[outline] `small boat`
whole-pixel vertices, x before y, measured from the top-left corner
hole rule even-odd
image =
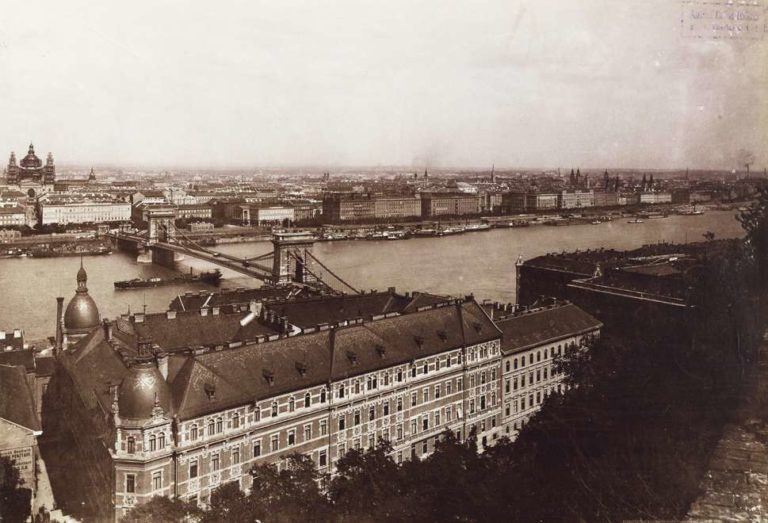
[[[643,220],[638,218],[633,219],[635,220],[630,220],[626,223],[635,224],[639,224],[643,223]]]
[[[594,220],[590,222],[592,223],[590,224],[594,225],[598,225],[602,223],[601,220]]]

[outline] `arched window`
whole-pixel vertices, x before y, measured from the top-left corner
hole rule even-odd
[[[149,451],[153,451],[157,450],[157,443],[155,435],[151,435],[149,438]]]
[[[240,424],[240,415],[238,412],[234,412],[232,420],[232,424],[233,428],[239,428]]]
[[[289,399],[289,412],[294,412],[295,408],[295,401],[293,397],[291,396]]]
[[[344,398],[345,394],[345,387],[343,383],[339,385],[339,398]]]
[[[198,428],[196,424],[194,425],[192,425],[190,431],[190,439],[192,440],[196,440],[198,437]]]
[[[272,404],[272,409],[271,413],[272,417],[276,417],[278,414],[278,405],[277,401],[273,401]]]
[[[320,401],[321,403],[325,403],[326,401],[326,390],[324,387],[321,391],[320,397]]]
[[[216,431],[217,433],[221,433],[223,430],[223,420],[222,418],[218,418],[216,422]]]
[[[311,394],[308,392],[307,392],[304,397],[304,406],[305,408],[309,408],[311,405]]]
[[[158,437],[158,445],[159,449],[163,449],[165,446],[165,435],[164,433],[160,433]]]
[[[127,451],[130,455],[131,454],[135,453],[135,438],[133,437],[129,437],[127,441]]]
[[[210,420],[208,424],[208,434],[209,436],[214,435],[215,431],[215,425],[214,420]]]
[[[259,422],[261,418],[261,410],[259,406],[256,406],[254,409],[255,422]]]

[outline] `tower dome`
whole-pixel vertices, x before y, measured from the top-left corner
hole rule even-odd
[[[120,384],[118,392],[118,410],[120,418],[131,419],[149,419],[153,417],[155,408],[159,407],[167,414],[170,410],[170,391],[167,383],[155,364],[151,361],[145,361],[134,364],[131,368],[129,373]]]
[[[88,294],[87,284],[87,274],[82,264],[81,259],[81,265],[77,275],[77,287],[75,295],[70,301],[66,309],[64,316],[64,328],[67,334],[83,334],[98,326],[100,322],[98,309],[95,302],[92,297]]]

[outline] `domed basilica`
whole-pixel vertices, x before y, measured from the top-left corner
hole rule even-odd
[[[27,155],[17,163],[15,153],[11,152],[6,171],[7,184],[20,184],[23,182],[30,182],[34,184],[47,185],[52,185],[55,181],[55,167],[52,153],[48,153],[46,161],[44,165],[42,160],[36,156],[33,144],[30,143]]]

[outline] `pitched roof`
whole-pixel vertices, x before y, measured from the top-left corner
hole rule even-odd
[[[170,386],[172,413],[186,419],[340,379],[369,372],[469,345],[501,338],[501,332],[475,301],[453,302],[426,310],[257,343],[247,343],[239,347],[207,351],[200,354],[178,353],[169,356],[167,380]],[[98,401],[104,411],[109,411],[112,401],[110,386],[120,384],[129,372],[123,357],[136,352],[133,345],[138,337],[148,335],[165,351],[182,342],[205,346],[205,341],[230,336],[237,325],[239,337],[247,328],[240,325],[241,314],[200,316],[199,312],[179,313],[175,319],[166,319],[164,315],[149,315],[140,323],[122,319],[113,327],[113,339],[107,342],[103,328],[96,328],[61,358],[65,367],[69,369],[78,390],[86,405],[93,408]],[[212,339],[205,328],[222,329]],[[259,330],[266,327],[253,320]]]
[[[115,336],[124,340],[127,345],[135,345],[136,339],[148,339],[165,351],[171,352],[191,348],[222,345],[234,341],[252,340],[259,336],[269,336],[278,332],[258,321],[252,321],[242,326],[241,321],[249,314],[245,312],[237,312],[213,314],[212,310],[205,309],[207,314],[202,315],[200,310],[181,312],[169,315],[165,313],[140,315],[135,315],[129,318],[121,318],[116,321],[112,331]]]
[[[385,292],[376,292],[336,296],[322,296],[276,302],[271,300],[265,304],[266,308],[280,316],[285,316],[288,322],[301,328],[307,328],[326,323],[331,324],[362,318],[368,319],[372,317],[390,313],[401,313],[417,311],[419,307],[430,306],[449,301],[447,297],[415,292],[412,296],[408,294],[404,295],[397,294],[393,288]]]
[[[26,377],[26,369],[22,366],[0,365],[0,418],[4,419],[33,431],[38,431],[42,430],[36,411],[34,399]]]
[[[537,345],[596,329],[602,327],[602,323],[577,306],[570,303],[536,310],[516,315],[506,319],[496,321],[496,325],[503,331],[502,345],[502,353],[509,354],[518,352]]]
[[[31,350],[14,350],[10,351],[0,352],[0,365],[23,366],[27,372],[34,372],[35,366],[34,352]]]
[[[188,292],[173,299],[169,306],[169,310],[182,311],[197,310],[204,306],[211,307],[223,307],[235,305],[248,305],[252,300],[259,301],[277,298],[288,298],[295,289],[288,287],[263,287],[254,289],[245,289],[241,288],[216,292],[205,291],[195,292]]]

